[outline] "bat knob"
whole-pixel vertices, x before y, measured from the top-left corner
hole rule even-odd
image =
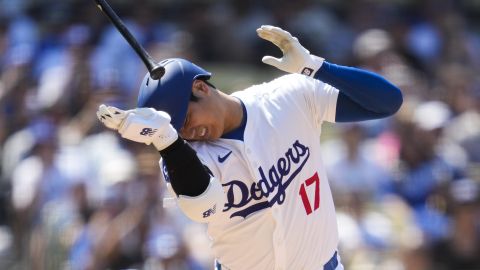
[[[153,67],[149,73],[150,73],[150,77],[155,80],[159,80],[165,73],[165,68],[163,66],[159,65],[158,65],[154,67]]]

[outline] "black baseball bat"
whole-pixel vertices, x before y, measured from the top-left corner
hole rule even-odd
[[[163,76],[165,72],[165,68],[157,63],[155,61],[149,54],[138,42],[135,38],[130,32],[122,21],[110,6],[105,0],[95,0],[97,6],[109,19],[130,45],[135,51],[144,63],[148,70],[151,78],[157,80]]]

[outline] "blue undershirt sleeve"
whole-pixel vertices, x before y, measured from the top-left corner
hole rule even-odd
[[[324,62],[322,66],[317,72],[314,77],[338,89],[340,92],[337,101],[335,122],[347,122],[369,120],[387,117],[392,115],[398,111],[403,101],[402,93],[398,88],[382,77],[372,72],[356,68],[337,65],[326,62]]]

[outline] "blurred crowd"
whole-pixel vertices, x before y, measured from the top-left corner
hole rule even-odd
[[[155,59],[182,57],[214,70],[213,82],[221,89],[229,92],[273,77],[271,67],[263,65],[260,60],[263,55],[280,55],[276,48],[256,36],[255,29],[263,24],[277,25],[291,32],[313,53],[335,63],[360,67],[380,73],[401,88],[404,94],[404,105],[395,116],[387,119],[350,124],[327,124],[324,130],[324,157],[336,203],[340,236],[340,253],[347,270],[480,270],[480,67],[480,2],[473,0],[342,0],[266,0],[209,0],[109,0],[111,4],[133,33]],[[159,153],[142,145],[125,141],[99,124],[95,115],[98,104],[105,103],[123,108],[134,108],[139,85],[146,71],[138,57],[90,0],[0,0],[0,269],[161,269],[213,269],[213,260],[203,225],[190,222],[163,198],[165,193],[158,166]],[[258,76],[250,80],[243,78],[252,74]]]

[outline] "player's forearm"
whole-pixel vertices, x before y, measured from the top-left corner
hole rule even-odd
[[[208,187],[210,180],[210,176],[207,170],[197,156],[195,151],[183,139],[179,137],[175,142],[166,148],[160,151],[160,153],[166,166],[171,186],[177,195],[185,195],[193,197],[202,194]]]
[[[326,62],[325,61],[314,77],[337,88],[343,95],[343,99],[337,105],[337,112],[340,111],[339,115],[337,115],[337,120],[343,121],[350,120],[366,120],[389,116],[395,113],[400,107],[403,101],[402,94],[398,88],[382,77],[374,73],[356,68],[337,65]],[[342,113],[342,106],[350,106]],[[364,117],[357,115],[364,113]],[[357,106],[353,109],[350,105]]]

